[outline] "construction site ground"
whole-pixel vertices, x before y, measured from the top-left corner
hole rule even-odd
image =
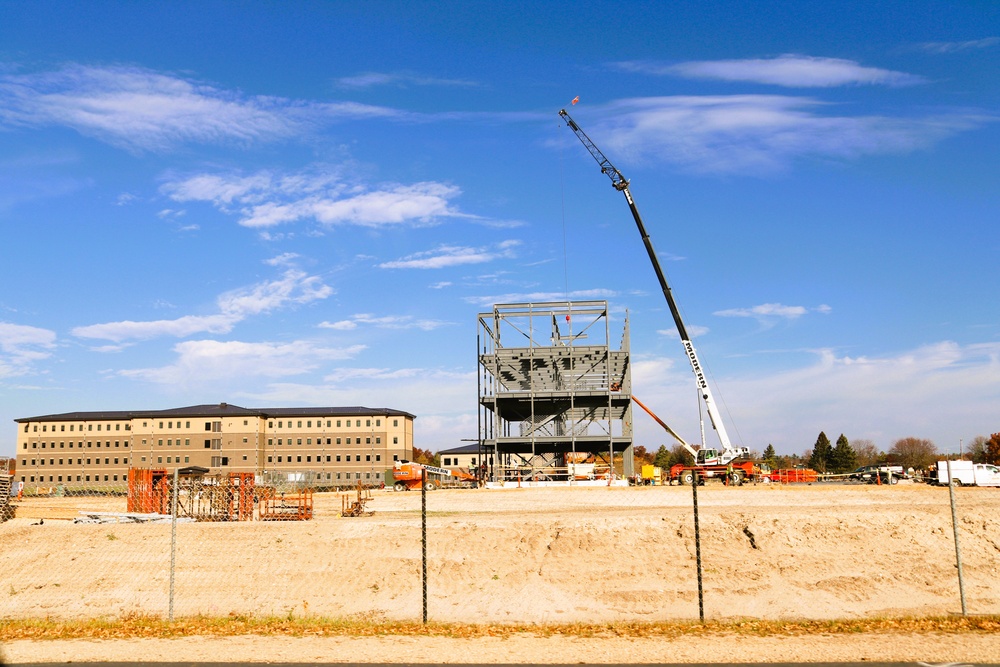
[[[602,636],[573,637],[572,625],[691,622],[699,619],[691,488],[667,487],[440,490],[428,493],[428,617],[436,623],[559,626],[558,634],[523,632],[504,637],[305,637],[243,636],[207,638],[84,640],[3,640],[1,659],[11,662],[183,659],[382,662],[612,662],[909,660],[991,662],[1000,654],[1000,633],[887,632],[729,638],[727,650],[699,635],[632,638],[614,631]],[[710,621],[951,617],[961,611],[948,489],[910,483],[887,486],[817,484],[728,487],[713,483],[699,489],[705,615]],[[342,518],[339,494],[317,494],[312,522],[178,524],[176,615],[316,617],[378,623],[421,620],[420,492],[374,491],[369,517]],[[15,519],[0,525],[2,581],[0,620],[34,618],[75,620],[142,615],[167,616],[169,524],[74,524],[67,520],[80,511],[124,511],[125,497],[25,498]],[[1000,488],[956,488],[968,613],[1000,616]]]

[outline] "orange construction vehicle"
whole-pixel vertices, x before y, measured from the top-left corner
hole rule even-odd
[[[721,451],[713,448],[694,447],[684,440],[649,408],[633,395],[631,400],[646,412],[693,456],[695,461],[695,465],[676,464],[670,468],[667,484],[677,483],[690,485],[696,472],[703,484],[706,478],[715,478],[737,486],[746,481],[774,481],[770,467],[764,463],[755,463],[745,458],[749,453],[747,447],[725,449]]]
[[[456,485],[468,488],[476,488],[479,484],[479,480],[474,474],[461,470],[451,470],[404,460],[394,462],[393,472],[394,486],[394,491],[418,490],[422,488],[423,470],[427,472],[427,480],[426,487],[428,491],[447,486]]]

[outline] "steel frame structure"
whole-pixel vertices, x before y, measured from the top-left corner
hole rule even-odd
[[[633,476],[631,389],[628,317],[626,313],[619,349],[611,349],[607,301],[568,301],[560,302],[496,304],[491,312],[480,313],[477,339],[480,471],[488,481],[527,477],[549,480],[568,479],[568,462],[577,462],[582,453],[612,469],[615,455],[622,454],[624,476]]]

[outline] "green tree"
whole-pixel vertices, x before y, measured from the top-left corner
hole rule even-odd
[[[857,467],[857,457],[855,452],[845,435],[841,434],[830,456],[830,472],[837,473],[844,473],[852,471]]]
[[[1000,465],[1000,433],[994,433],[986,444],[984,460],[988,463],[996,465]]]
[[[832,450],[831,444],[825,433],[821,431],[813,448],[811,456],[809,458],[809,467],[819,472],[827,472],[828,467]]]
[[[670,452],[665,445],[661,445],[654,456],[653,465],[662,469],[669,469],[670,465]]]
[[[679,444],[671,448],[668,468],[673,465],[682,464],[688,466],[694,465],[695,461],[694,458],[688,450]]]
[[[769,465],[773,468],[776,461],[776,452],[772,444],[769,443],[765,449],[763,455],[763,461]]]

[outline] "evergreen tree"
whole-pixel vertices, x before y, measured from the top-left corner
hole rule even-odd
[[[763,455],[763,461],[773,468],[776,460],[776,452],[772,444],[769,443],[765,449]]]
[[[837,441],[836,445],[830,455],[830,472],[837,473],[844,473],[853,471],[857,466],[857,458],[856,454],[845,435],[841,434]]]
[[[653,461],[653,465],[664,470],[670,468],[670,452],[665,445],[661,445],[656,453]]]
[[[827,472],[828,467],[832,450],[831,444],[825,433],[821,431],[813,448],[808,464],[810,468],[819,472]]]

